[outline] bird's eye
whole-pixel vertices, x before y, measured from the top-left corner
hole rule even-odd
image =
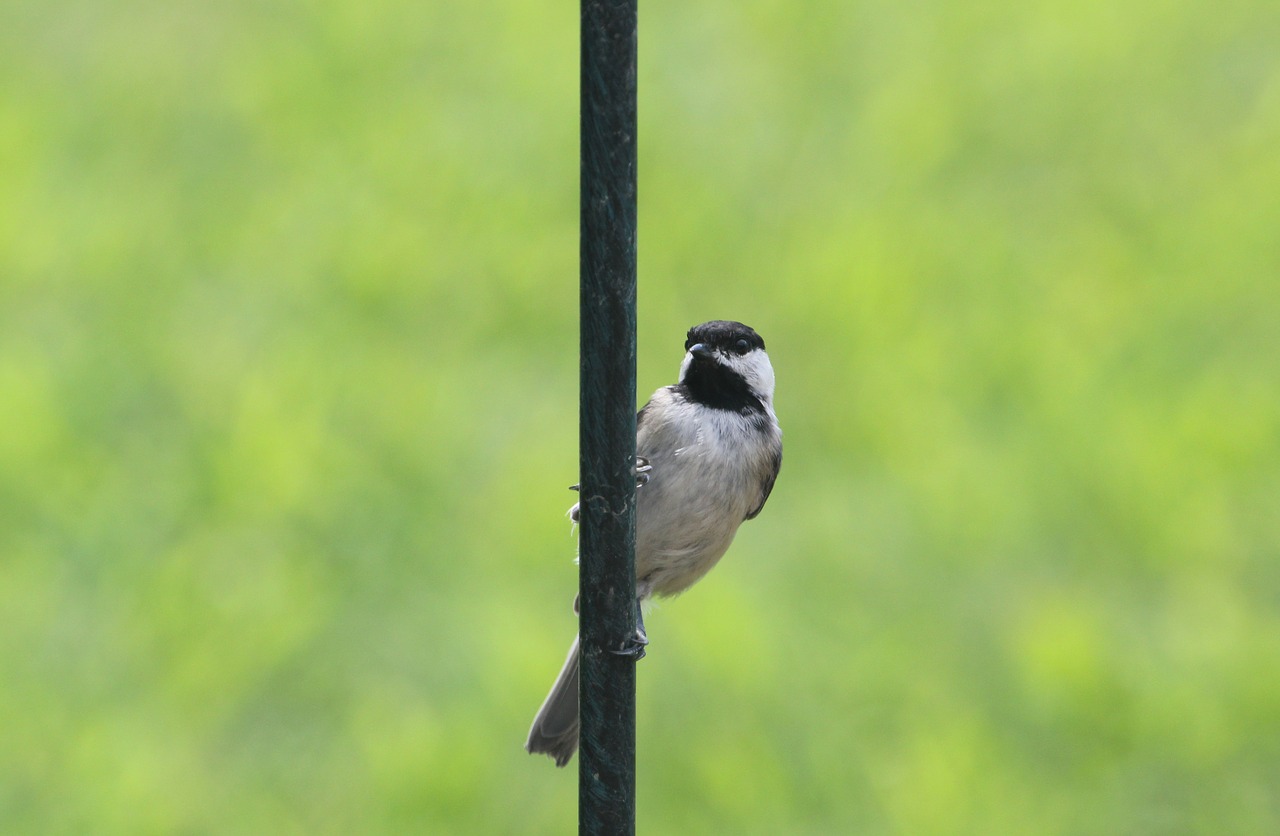
[[[750,345],[746,339],[738,339],[734,347],[737,354],[744,355],[748,353],[750,349]]]

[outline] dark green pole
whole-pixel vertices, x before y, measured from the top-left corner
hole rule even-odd
[[[636,0],[581,0],[580,147],[581,151],[580,188],[580,677],[579,832],[583,834],[633,834],[635,829],[635,657],[615,654],[637,633],[634,577],[636,309]]]

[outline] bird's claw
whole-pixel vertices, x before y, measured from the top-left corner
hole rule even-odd
[[[653,469],[647,458],[638,456],[637,455],[634,469],[635,473],[636,487],[638,488],[647,484],[650,478],[650,474]]]
[[[609,651],[615,655],[629,657],[637,661],[645,657],[646,654],[645,647],[648,643],[647,636],[642,628],[637,628],[635,634],[624,641],[620,649]]]
[[[650,478],[649,474],[653,469],[647,458],[638,456],[637,455],[633,469],[637,489],[646,484]],[[568,488],[573,491],[580,491],[580,484],[574,484]]]
[[[638,661],[645,657],[645,647],[649,642],[644,623],[641,599],[636,599],[636,628],[633,635],[623,642],[621,649],[610,652],[616,655],[629,656]]]
[[[635,486],[638,490],[649,482],[653,468],[648,459],[644,457],[637,456],[635,460],[634,472]],[[569,517],[573,523],[580,523],[580,511],[579,504],[575,504],[570,510]],[[569,489],[573,491],[580,491],[580,484],[574,484]]]

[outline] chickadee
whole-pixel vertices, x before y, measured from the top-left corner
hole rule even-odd
[[[733,321],[711,321],[690,329],[677,384],[659,389],[637,415],[637,489],[635,563],[637,600],[680,594],[707,573],[728,549],[741,522],[757,517],[770,494],[780,468],[782,456],[781,433],[773,408],[774,374],[762,338],[750,327]],[[576,638],[561,672],[533,722],[525,748],[531,753],[544,753],[554,758],[557,766],[565,766],[579,746],[579,646]],[[642,656],[645,639],[641,620],[636,651]],[[570,514],[577,521],[577,505]]]

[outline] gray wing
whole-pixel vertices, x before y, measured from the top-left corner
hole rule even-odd
[[[760,513],[771,493],[781,466],[782,458],[782,449],[780,445],[773,458],[767,475],[763,482],[759,501],[755,508],[747,514],[744,520],[752,520]]]

